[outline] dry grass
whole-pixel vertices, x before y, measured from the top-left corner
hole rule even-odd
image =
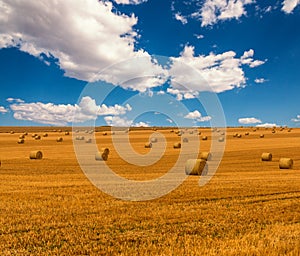
[[[275,255],[300,255],[300,130],[294,129],[290,132],[285,129],[262,140],[254,133],[237,140],[232,135],[236,133],[243,134],[251,129],[228,129],[225,155],[220,167],[210,183],[203,187],[198,186],[199,177],[191,176],[178,188],[162,198],[145,202],[127,202],[114,199],[95,188],[86,178],[78,165],[73,151],[72,136],[63,136],[65,142],[58,146],[55,140],[58,134],[47,130],[49,136],[38,141],[28,136],[24,145],[17,145],[16,140],[23,131],[42,133],[46,130],[34,130],[14,127],[15,134],[6,133],[0,133],[0,157],[2,164],[0,168],[0,255]],[[100,146],[110,148],[110,156],[107,162],[118,174],[138,180],[160,177],[176,160],[180,150],[174,150],[173,145],[179,137],[168,130],[160,131],[167,137],[167,151],[162,160],[149,167],[138,167],[130,165],[120,159],[111,142],[111,137],[96,133],[96,139]],[[133,148],[143,155],[150,150],[143,147],[153,131],[130,131],[130,137]],[[292,170],[278,170],[278,160],[283,157],[294,158],[294,166]],[[36,149],[43,151],[44,157],[41,161],[30,161],[28,153]],[[272,152],[274,159],[270,162],[261,162],[262,152]],[[210,141],[201,141],[201,151],[210,151]],[[210,138],[209,130],[201,129],[201,134]],[[266,134],[272,134],[270,129]]]

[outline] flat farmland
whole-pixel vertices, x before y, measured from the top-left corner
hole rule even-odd
[[[50,128],[24,127],[7,127],[0,130],[0,255],[300,255],[300,129],[277,129],[273,134],[271,129],[261,128],[255,131],[249,128],[228,128],[226,132],[226,140],[224,156],[217,171],[208,183],[202,187],[198,186],[199,176],[188,176],[179,187],[168,194],[153,200],[137,202],[119,200],[106,194],[91,184],[78,164],[75,153],[70,128],[61,128],[62,132],[54,131]],[[173,144],[180,141],[187,132],[180,137],[169,129],[159,129],[155,131],[165,137],[166,149],[160,160],[148,166],[138,166],[128,163],[119,156],[117,148],[113,146],[111,131],[101,128],[94,134],[82,133],[85,138],[95,139],[99,148],[108,147],[110,152],[107,164],[118,175],[135,180],[148,180],[161,177],[176,163],[181,149],[174,149]],[[143,146],[154,132],[151,128],[131,130],[128,134],[132,148],[141,155],[151,151]],[[211,151],[211,129],[198,128],[197,132],[201,130],[200,140],[200,151]],[[278,164],[281,157],[288,157],[294,160],[293,169],[280,170]],[[29,153],[34,150],[42,150],[43,160],[29,160]],[[273,154],[273,160],[269,162],[261,162],[261,155],[265,151]],[[19,137],[24,131],[28,132],[23,145],[17,143]],[[40,141],[31,137],[34,132],[42,136]],[[203,135],[209,136],[207,141],[201,141]],[[56,142],[57,137],[63,137],[63,142]],[[242,134],[241,138],[233,137],[237,133]],[[71,135],[65,135],[64,130],[69,130]],[[42,137],[44,132],[48,132],[48,137]],[[264,133],[264,138],[259,137]]]

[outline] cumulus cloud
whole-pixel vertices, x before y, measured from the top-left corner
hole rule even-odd
[[[114,12],[112,3],[108,1],[89,0],[81,1],[66,0],[62,1],[34,0],[24,0],[14,1],[2,0],[0,6],[0,48],[9,47],[15,47],[38,58],[44,57],[57,59],[57,63],[64,72],[66,76],[86,81],[102,80],[122,86],[124,82],[134,77],[138,77],[145,70],[152,75],[156,73],[159,78],[164,72],[160,66],[155,63],[147,52],[135,49],[135,43],[138,35],[133,28],[137,23],[138,19],[133,14],[129,16]],[[140,87],[134,82],[126,84],[123,87],[142,91],[160,84],[162,79],[153,77],[146,80]],[[132,70],[132,65],[123,64],[114,69],[112,65],[121,61],[137,57],[142,58]],[[109,74],[103,72],[99,75],[99,71],[111,66]],[[142,1],[131,0],[122,2],[140,3]]]
[[[147,0],[114,0],[114,2],[116,2],[118,4],[122,4],[126,5],[130,4],[132,5],[136,5],[149,1]]]
[[[256,127],[260,127],[267,128],[277,127],[278,125],[274,123],[266,123],[262,124],[256,125]]]
[[[104,103],[100,106],[96,105],[96,101],[88,96],[87,97],[83,97],[79,103],[74,105],[68,104],[60,104],[56,105],[52,103],[43,103],[39,102],[33,103],[13,103],[10,107],[14,114],[14,118],[18,120],[25,120],[43,124],[60,125],[64,126],[72,122],[78,123],[87,121],[92,120],[96,120],[98,116],[113,115],[117,116],[122,115],[131,110],[131,106],[127,104],[128,105],[122,106],[118,105],[110,106],[106,106]]]
[[[242,66],[246,65],[252,68],[265,63],[265,61],[253,60],[254,50],[245,51],[241,57],[237,57],[235,51],[230,51],[219,54],[210,53],[209,55],[200,55],[196,56],[194,52],[194,47],[186,45],[183,50],[180,56],[176,58],[170,58],[173,62],[169,71],[171,78],[172,89],[167,92],[178,95],[179,100],[184,98],[184,93],[189,93],[188,97],[192,95],[197,96],[195,92],[208,91],[212,91],[218,93],[245,86],[246,78]]]
[[[209,116],[202,116],[202,114],[197,110],[194,111],[189,113],[183,118],[189,119],[196,120],[194,121],[201,122],[206,122],[211,120],[212,118]]]
[[[257,82],[259,84],[267,82],[267,80],[263,78],[257,78],[254,80],[256,84]]]
[[[255,124],[259,123],[259,124],[263,122],[259,119],[252,117],[249,118],[239,118],[238,121],[240,124]]]
[[[6,101],[10,103],[14,102],[19,103],[23,103],[25,102],[21,99],[17,98],[7,98]]]
[[[204,37],[204,35],[200,34],[194,34],[194,36],[198,39],[203,39]]]
[[[183,24],[187,24],[188,21],[187,21],[186,17],[182,16],[180,13],[176,13],[175,15],[175,19],[179,21]]]
[[[245,8],[246,5],[254,3],[256,1],[250,0],[227,0],[229,1],[221,0],[205,0],[204,4],[203,5],[200,10],[192,14],[193,17],[200,18],[201,20],[201,25],[202,27],[215,24],[219,21],[230,19],[238,19],[242,16],[247,14]]]
[[[300,122],[300,115],[297,115],[297,117],[292,119],[291,120],[291,121],[296,122]]]
[[[283,5],[282,7],[282,11],[283,11],[288,14],[292,13],[293,11],[297,6],[298,5],[300,4],[300,0],[284,0],[282,4]]]
[[[0,107],[0,113],[4,114],[8,112],[8,111],[5,107],[1,106]]]

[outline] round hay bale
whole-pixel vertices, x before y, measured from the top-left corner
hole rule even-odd
[[[103,136],[107,136],[107,132],[103,132]]]
[[[31,151],[30,154],[29,158],[32,159],[42,159],[43,157],[43,155],[41,151]]]
[[[282,169],[292,169],[294,164],[294,163],[293,159],[289,158],[280,158],[279,161],[279,168]]]
[[[39,135],[37,135],[33,138],[36,140],[40,140],[41,138],[41,136]]]
[[[88,140],[87,138],[85,142],[88,143],[92,143],[92,139],[90,137]]]
[[[32,138],[34,138],[39,135],[35,133],[33,133],[32,136]]]
[[[25,137],[26,136],[29,134],[26,132],[23,133]]]
[[[14,131],[10,131],[10,134],[14,134]]]
[[[238,134],[237,137],[238,138],[242,138],[242,134]]]
[[[183,143],[188,143],[189,142],[188,138],[183,138]]]
[[[60,133],[62,133],[62,130],[60,129],[57,131]]]
[[[174,143],[173,147],[174,149],[181,148],[181,143],[177,142],[178,143]]]
[[[290,158],[280,158],[279,163],[279,168],[282,169],[292,169],[293,167],[293,160]]]
[[[25,137],[25,135],[23,134],[19,136],[19,139],[24,139]]]
[[[207,173],[207,168],[206,161],[202,159],[188,159],[185,165],[185,171],[186,175],[202,175],[202,173],[205,174]]]
[[[70,134],[69,131],[65,131],[65,135],[69,135]]]
[[[156,143],[158,141],[157,138],[153,137],[152,137],[150,141],[152,143]]]
[[[23,139],[19,139],[17,143],[20,144],[24,144],[25,140],[22,138]]]
[[[236,137],[240,134],[236,133],[232,135],[234,136],[232,137]]]
[[[292,131],[291,127],[289,130],[288,128],[288,132],[291,132]]]
[[[58,137],[56,141],[59,142],[63,142],[63,138],[62,137]]]
[[[174,130],[169,131],[172,133],[174,133]]]
[[[264,161],[272,161],[272,154],[270,153],[264,152],[266,153],[262,153],[261,160]]]
[[[202,136],[202,140],[206,141],[207,139],[208,141],[208,137],[206,136]]]
[[[105,152],[97,152],[95,155],[95,160],[98,161],[107,161],[108,157],[108,154],[105,154]]]
[[[83,136],[76,136],[75,140],[81,140],[79,141],[85,140],[85,137]]]
[[[265,136],[266,135],[262,134],[261,133],[260,138],[264,138]]]
[[[152,148],[152,143],[150,142],[147,143],[146,142],[144,147],[147,148]]]
[[[211,160],[212,156],[213,155],[209,152],[200,152],[200,159],[206,160],[207,161]]]
[[[253,129],[253,132],[256,132],[257,130],[258,129]]]
[[[100,151],[105,153],[105,154],[109,155],[110,151],[109,148],[106,148],[104,147],[100,149]]]
[[[276,133],[276,131],[274,130],[272,130],[272,133]]]
[[[245,135],[247,136],[251,133],[248,132],[246,132]]]
[[[225,140],[225,138],[223,137],[219,137],[218,141],[220,142],[224,142]]]
[[[198,135],[201,135],[201,132],[199,130]]]
[[[44,132],[43,137],[48,137],[48,135],[49,134],[45,133]]]

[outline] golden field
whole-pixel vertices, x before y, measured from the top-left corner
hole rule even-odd
[[[8,127],[0,129],[0,157],[1,161],[0,174],[0,255],[300,255],[300,129],[294,129],[290,132],[277,128],[275,134],[269,129],[261,128],[255,132],[248,128],[228,128],[225,154],[218,170],[209,183],[202,187],[198,186],[199,176],[190,176],[176,189],[163,197],[149,201],[133,202],[116,199],[104,193],[91,184],[80,168],[75,155],[72,140],[72,134],[65,136],[64,131],[71,128],[61,128],[63,133],[53,132],[53,128],[23,127]],[[97,144],[111,149],[107,164],[118,174],[131,179],[144,180],[160,177],[172,167],[180,151],[173,149],[173,143],[181,139],[168,129],[158,129],[167,139],[167,150],[161,160],[151,166],[141,167],[132,165],[121,159],[112,145],[110,131],[103,137],[104,127],[96,133]],[[131,144],[137,152],[146,153],[150,150],[143,147],[153,132],[151,129],[137,129],[129,132]],[[291,157],[295,162],[292,170],[279,170],[278,163],[280,157]],[[210,130],[199,128],[203,135],[208,135],[208,141],[201,141],[201,150],[208,151],[211,143]],[[29,152],[33,150],[41,150],[44,155],[43,160],[29,160]],[[261,162],[262,152],[272,152],[273,162]],[[28,132],[24,144],[17,144],[19,136],[24,131]],[[42,134],[48,132],[48,137],[35,140],[31,137],[32,133]],[[234,133],[241,133],[243,138],[233,138]],[[56,142],[57,137],[63,137],[63,143]],[[14,130],[15,134],[10,134],[9,130]],[[265,138],[260,138],[260,134],[264,134]],[[251,133],[245,137],[245,132]]]

